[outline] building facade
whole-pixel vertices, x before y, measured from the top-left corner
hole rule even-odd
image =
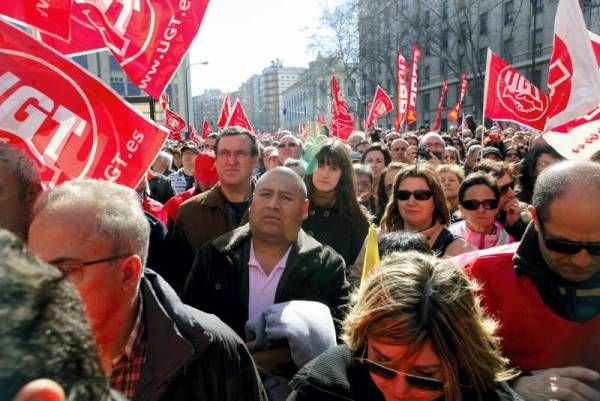
[[[194,96],[192,99],[192,104],[194,120],[194,125],[198,131],[202,128],[204,119],[208,121],[215,133],[217,129],[217,123],[220,115],[220,111],[226,94],[219,89],[210,89],[205,91],[200,95]]]
[[[309,63],[309,68],[301,74],[297,81],[282,93],[283,109],[282,127],[289,130],[296,131],[301,124],[308,124],[315,121],[318,116],[324,116],[328,121],[331,116],[331,75],[335,73],[343,95],[355,120],[359,104],[358,95],[360,88],[359,75],[357,71],[347,78],[345,71],[347,70],[339,59],[325,58],[318,56],[316,60]]]
[[[410,64],[412,55],[412,44],[416,42],[421,47],[422,56],[419,66],[419,90],[417,100],[418,120],[411,129],[424,125],[433,124],[443,81],[447,80],[449,87],[442,122],[442,130],[447,128],[446,112],[456,103],[458,98],[460,73],[465,71],[469,80],[468,92],[463,104],[463,114],[472,114],[477,121],[482,121],[483,91],[487,47],[511,64],[542,90],[547,91],[546,85],[553,40],[554,22],[558,0],[464,0],[453,2],[442,0],[402,0],[373,3],[367,0],[359,0],[359,60],[362,82],[362,94],[361,115],[366,114],[366,102],[371,98],[377,84],[381,84],[391,95],[396,96],[396,54],[399,50]],[[598,33],[600,26],[600,20],[597,1],[581,1],[588,29]],[[380,120],[380,126],[392,127],[393,115]]]

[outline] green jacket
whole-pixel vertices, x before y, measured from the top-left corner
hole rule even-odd
[[[250,251],[251,235],[249,225],[246,224],[208,243],[200,249],[184,287],[182,295],[183,302],[206,312],[215,314],[244,338],[244,327],[248,317],[249,291],[249,279],[248,264]],[[338,327],[348,295],[349,285],[345,276],[345,265],[343,259],[329,247],[321,244],[301,230],[300,230],[290,252],[284,272],[277,287],[274,303],[278,303],[296,300],[304,300],[320,302],[329,307]]]

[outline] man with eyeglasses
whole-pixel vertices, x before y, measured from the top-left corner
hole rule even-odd
[[[468,263],[467,270],[481,283],[485,306],[500,323],[499,335],[502,340],[502,351],[524,374],[513,383],[514,389],[528,401],[554,400],[600,400],[600,249],[600,209],[597,202],[600,197],[600,165],[586,161],[565,161],[550,167],[538,177],[529,211],[533,219],[515,253],[510,249],[480,256]]]
[[[288,131],[282,131],[283,135],[281,137],[278,146],[277,144],[278,151],[278,155],[282,166],[288,158],[296,159],[300,159],[303,151],[302,146],[301,140],[293,135]]]
[[[79,291],[92,332],[99,350],[102,366],[111,379],[111,386],[133,401],[155,400],[160,401],[189,400],[192,394],[195,399],[215,399],[262,400],[262,389],[249,352],[232,330],[215,317],[199,311],[183,304],[170,286],[158,275],[145,267],[149,238],[149,227],[135,191],[108,181],[86,180],[74,180],[61,185],[46,193],[36,204],[33,221],[29,232],[29,248],[32,253],[62,271]]]
[[[171,283],[178,292],[182,288],[197,251],[206,243],[244,224],[247,220],[247,211],[252,196],[254,184],[252,174],[256,167],[258,160],[258,146],[256,138],[252,133],[242,127],[231,127],[224,130],[220,135],[215,145],[215,165],[219,182],[209,190],[193,197],[184,202],[179,209],[174,227],[173,234],[175,245],[174,253],[178,259],[173,265],[177,272],[173,274]]]
[[[438,133],[434,132],[429,132],[420,138],[419,143],[419,154],[424,156],[428,163],[430,163],[434,168],[441,164],[442,159],[443,161],[444,152],[446,144],[444,140]]]

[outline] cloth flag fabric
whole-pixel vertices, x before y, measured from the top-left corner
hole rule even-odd
[[[406,80],[408,71],[408,65],[406,60],[398,50],[397,57],[397,108],[396,117],[394,121],[394,126],[396,131],[400,132],[403,123],[406,116],[408,101],[408,89]]]
[[[597,62],[600,67],[600,35],[598,35],[588,30],[588,34],[590,38],[593,52]]]
[[[108,48],[131,80],[152,97],[159,97],[176,72],[199,29],[209,1],[204,0],[74,0],[71,13],[68,39],[41,32],[40,37],[42,41],[62,53],[70,55],[83,52],[94,51],[104,47]]]
[[[217,127],[219,130],[223,130],[226,126],[232,107],[230,97],[227,93],[223,101],[220,112],[218,121],[217,122]]]
[[[594,110],[600,102],[600,75],[590,39],[579,4],[578,0],[560,0],[557,8],[554,31],[554,41],[548,76],[549,103],[546,130],[565,124]]]
[[[379,251],[378,246],[377,235],[375,225],[371,224],[368,232],[362,273],[361,281],[364,281],[365,279],[380,262]]]
[[[548,96],[529,81],[517,70],[488,48],[486,68],[486,75],[484,89],[484,118],[500,121],[508,121],[541,131],[545,128],[548,109]]]
[[[374,126],[379,118],[393,110],[393,103],[389,96],[381,86],[377,85],[372,104],[369,110],[369,114],[367,122],[368,127]]]
[[[433,131],[437,131],[440,129],[441,125],[441,120],[445,98],[446,95],[448,90],[448,85],[446,80],[444,80],[443,83],[438,104],[436,115],[432,129]]]
[[[207,121],[205,117],[203,121],[202,135],[202,139],[205,139],[213,132],[211,127],[208,121]]]
[[[69,37],[70,18],[73,0],[18,0],[16,1],[4,0],[0,2],[0,14],[6,16],[65,39]]]
[[[192,141],[197,145],[199,146],[201,142],[201,139],[198,133],[191,123],[190,125],[189,123],[188,135],[188,139]]]
[[[136,186],[154,160],[166,140],[167,130],[159,126],[137,111],[101,81],[70,60],[62,56],[19,29],[0,20],[0,140],[18,147],[28,154],[38,166],[43,184],[47,187],[52,187],[71,179],[84,177],[108,180],[132,187]]]
[[[462,110],[462,104],[466,95],[468,86],[467,75],[463,72],[461,75],[460,87],[460,91],[458,100],[456,104],[448,113],[448,118],[453,121],[457,122]]]
[[[236,100],[233,106],[227,122],[225,128],[234,126],[238,126],[246,129],[251,132],[254,132],[254,129],[251,124],[247,116],[239,99]]]
[[[415,42],[413,45],[411,71],[410,84],[408,92],[408,100],[406,118],[407,125],[411,125],[417,121],[418,117],[416,110],[416,101],[418,90],[418,64],[420,60],[421,56],[421,52],[417,44]]]
[[[354,125],[347,105],[342,95],[337,81],[334,74],[332,77],[331,81],[332,95],[332,112],[331,129],[332,135],[337,137],[345,141],[347,140],[354,130]]]

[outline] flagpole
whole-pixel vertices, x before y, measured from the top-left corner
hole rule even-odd
[[[485,119],[486,103],[488,88],[488,79],[490,72],[491,61],[492,53],[490,48],[488,46],[487,50],[486,63],[486,69],[484,83],[483,105],[482,114],[482,124],[485,128]]]

